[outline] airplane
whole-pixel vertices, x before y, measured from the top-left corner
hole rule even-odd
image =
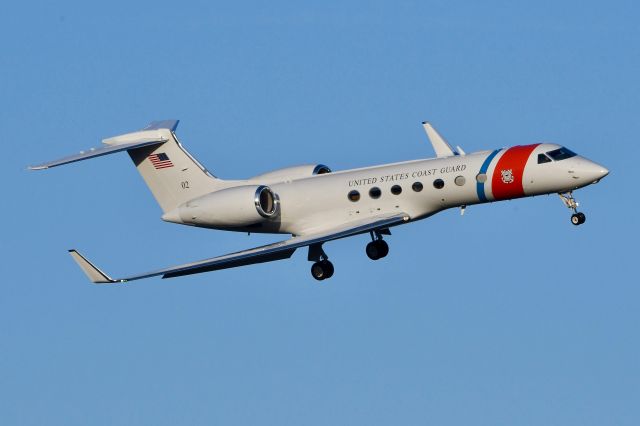
[[[256,233],[291,234],[289,239],[229,254],[122,278],[112,278],[74,249],[68,251],[91,281],[98,284],[121,283],[156,276],[170,278],[290,258],[297,249],[308,247],[308,260],[312,262],[311,275],[320,282],[334,275],[334,267],[323,248],[325,242],[368,233],[371,238],[364,251],[371,260],[378,260],[388,255],[389,247],[383,236],[391,235],[390,228],[423,219],[450,208],[460,208],[463,215],[467,206],[539,195],[557,193],[571,212],[572,225],[584,224],[586,217],[578,208],[572,191],[598,182],[609,173],[608,169],[557,144],[540,143],[476,152],[467,154],[458,145],[454,150],[429,122],[422,123],[437,157],[334,172],[323,164],[298,165],[261,174],[245,180],[223,180],[213,175],[184,148],[176,136],[177,120],[154,121],[141,130],[105,139],[101,148],[95,148],[53,161],[28,167],[32,170],[40,170],[120,152],[127,152],[162,210],[162,221],[210,229]]]

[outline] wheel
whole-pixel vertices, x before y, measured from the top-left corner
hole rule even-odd
[[[375,243],[377,243],[377,241],[373,241],[369,243],[368,243],[366,247],[366,253],[368,257],[372,260],[377,260],[381,258],[380,253],[379,246]]]
[[[572,224],[577,226],[578,225],[585,223],[586,219],[586,217],[584,213],[579,212],[574,214],[571,217],[571,222]]]
[[[324,260],[320,262],[323,264],[323,268],[325,272],[325,274],[324,279],[328,279],[332,277],[334,273],[334,268],[333,264],[329,261],[328,260]]]
[[[578,215],[577,214],[573,214],[571,217],[571,223],[576,226],[580,224],[580,219]]]
[[[334,268],[331,262],[327,260],[321,260],[323,261],[316,262],[312,265],[311,269],[311,273],[314,278],[319,281],[330,278],[334,272]]]
[[[383,258],[387,256],[389,252],[389,247],[387,243],[383,240],[378,240],[377,243],[379,247],[379,258]]]
[[[382,258],[386,256],[389,251],[389,247],[387,243],[383,240],[377,240],[371,242],[367,244],[366,249],[366,253],[369,258],[373,260],[377,260]]]

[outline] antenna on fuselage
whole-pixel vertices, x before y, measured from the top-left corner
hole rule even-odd
[[[436,130],[429,122],[425,121],[422,124],[425,131],[430,142],[431,143],[438,158],[459,155],[465,155],[465,152],[458,146],[455,151],[448,143]]]

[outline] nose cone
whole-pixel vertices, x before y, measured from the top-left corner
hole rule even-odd
[[[592,161],[588,161],[588,163],[581,172],[583,178],[591,183],[596,183],[603,178],[609,174],[609,170],[605,167]]]

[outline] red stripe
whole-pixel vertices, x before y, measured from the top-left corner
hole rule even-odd
[[[516,146],[508,149],[500,158],[494,169],[492,179],[492,189],[493,197],[497,200],[516,198],[524,196],[524,192],[522,179],[526,164],[532,152],[539,144],[522,146]]]

